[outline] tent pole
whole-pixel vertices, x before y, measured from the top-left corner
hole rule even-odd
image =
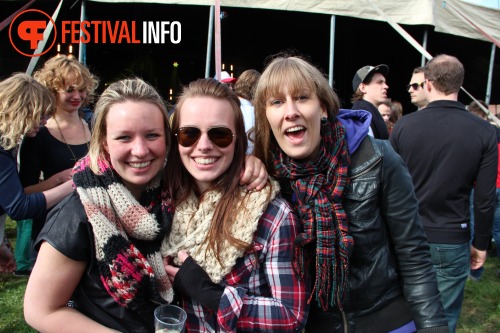
[[[486,95],[485,100],[486,104],[490,104],[491,93],[492,81],[492,76],[494,64],[496,49],[496,44],[492,43],[490,60],[488,76],[487,87]]]
[[[81,29],[80,30],[79,53],[79,62],[83,64],[84,65],[86,65],[86,46],[87,45],[82,42],[83,33]],[[81,9],[80,22],[84,21],[86,17],[86,0],[82,0],[81,5]]]
[[[0,22],[0,31],[1,31],[10,24],[13,19],[20,13],[32,5],[35,0],[31,0],[30,2],[26,4],[18,10],[11,15],[6,19],[4,21]]]
[[[46,42],[47,42],[50,35],[52,31],[53,27],[52,21],[50,21],[47,25],[43,35],[43,40],[39,41],[37,49],[35,50],[33,54],[40,54],[44,50]],[[40,56],[35,56],[31,58],[30,62],[26,71],[26,75],[27,74],[31,76]],[[63,2],[63,0],[61,0],[58,5],[52,16],[52,19],[55,23],[61,7]]]
[[[219,81],[221,77],[221,65],[222,61],[221,60],[221,30],[220,7],[220,0],[215,0],[215,55],[215,62],[216,76]]]
[[[214,6],[210,6],[209,22],[208,33],[207,43],[206,60],[205,78],[209,78],[210,76],[210,64],[211,60],[212,44],[213,34],[214,14]]]
[[[426,27],[424,31],[424,34],[422,43],[422,47],[425,49],[427,49],[428,32],[428,28]],[[426,62],[426,59],[424,55],[422,55],[421,58],[421,67],[424,67]]]
[[[423,47],[407,32],[400,26],[385,14],[379,7],[374,4],[372,0],[367,0],[370,4],[387,23],[394,29],[408,42],[415,48],[427,59],[432,59],[432,57],[428,51]]]
[[[335,39],[335,31],[336,17],[335,15],[331,15],[330,34],[330,44],[329,65],[329,84],[333,89],[334,82],[333,78],[334,68],[334,59]]]

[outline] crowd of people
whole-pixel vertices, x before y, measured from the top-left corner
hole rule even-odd
[[[3,194],[0,200],[0,271],[29,277],[24,300],[24,313],[27,323],[38,331],[105,332],[154,332],[153,311],[160,304],[175,303],[187,312],[185,332],[455,332],[463,300],[466,279],[481,270],[492,238],[500,245],[500,180],[499,166],[500,130],[487,121],[487,108],[461,104],[457,98],[466,70],[456,57],[440,54],[413,71],[407,90],[417,110],[404,115],[400,101],[389,98],[388,65],[363,66],[354,74],[352,108],[345,110],[321,70],[300,56],[280,54],[270,58],[262,73],[250,68],[237,77],[201,78],[185,86],[174,107],[167,105],[152,85],[139,78],[120,79],[107,87],[93,103],[99,79],[73,57],[59,56],[49,59],[33,77],[17,73],[0,82],[0,184]],[[6,218],[16,220],[19,240],[15,259],[2,233]],[[89,123],[82,112],[92,106],[92,119]]]

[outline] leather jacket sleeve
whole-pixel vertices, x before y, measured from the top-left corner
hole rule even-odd
[[[388,141],[377,140],[383,153],[381,177],[381,200],[380,204],[381,214],[386,222],[387,229],[397,262],[404,295],[409,304],[418,330],[431,331],[440,331],[441,326],[448,326],[444,313],[437,284],[435,272],[431,260],[427,239],[419,217],[418,204],[413,185],[412,179],[406,166],[400,157],[393,149]]]

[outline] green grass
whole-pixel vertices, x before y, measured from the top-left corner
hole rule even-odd
[[[500,332],[500,278],[496,277],[496,272],[500,267],[500,258],[493,257],[488,259],[485,266],[485,272],[483,277],[480,282],[467,281],[463,306],[462,313],[458,324],[457,333],[495,333]],[[0,333],[32,333],[36,331],[30,328],[25,322],[23,316],[23,297],[27,281],[27,278],[21,278],[15,277],[9,274],[0,274]],[[15,223],[8,223],[6,230],[7,235],[13,246],[15,246]]]
[[[468,280],[466,285],[462,313],[458,325],[457,332],[462,333],[496,333],[500,332],[500,278],[496,276],[496,272],[500,267],[500,259],[496,257],[487,258],[484,274],[481,280],[477,282]]]
[[[24,293],[28,279],[28,278],[15,277],[10,274],[4,274],[0,273],[0,333],[28,333],[37,332],[28,326],[24,320],[23,311],[23,303]],[[12,222],[7,222],[6,229],[6,234],[13,248],[15,247],[16,235],[16,225]]]

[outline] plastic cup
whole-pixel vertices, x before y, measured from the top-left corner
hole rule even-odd
[[[168,304],[169,305],[162,305],[156,308],[154,312],[154,319],[155,333],[179,333],[184,331],[184,327],[187,316],[186,312],[181,308],[177,306]]]

